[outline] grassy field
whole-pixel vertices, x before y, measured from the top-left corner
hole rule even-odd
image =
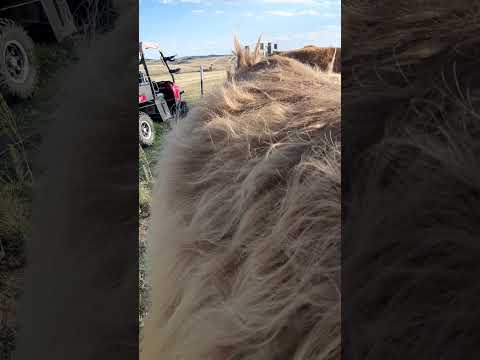
[[[185,91],[184,98],[190,106],[194,106],[194,105],[201,97],[201,87],[200,72],[193,72],[191,73],[184,73],[176,75],[176,82],[180,85],[181,89]],[[204,72],[204,94],[208,94],[220,87],[221,87],[226,78],[226,70],[217,70],[219,71]]]
[[[185,73],[195,72],[199,71],[200,66],[203,66],[206,71],[211,71],[226,70],[230,65],[232,61],[232,56],[208,56],[206,57],[191,57],[183,58],[176,60],[170,64],[170,68],[181,68],[182,72]],[[158,75],[166,72],[165,66],[159,61],[150,61],[146,60],[148,65],[152,76]]]
[[[150,288],[147,279],[146,253],[148,248],[148,244],[146,240],[146,236],[148,228],[150,212],[151,194],[154,182],[153,174],[155,165],[163,146],[164,137],[170,128],[164,123],[155,123],[156,137],[155,143],[149,147],[139,149],[139,257],[139,324],[141,333],[143,326],[143,322],[148,310],[148,296]]]
[[[184,99],[188,102],[190,107],[195,105],[201,97],[200,65],[204,65],[204,94],[208,94],[217,88],[221,87],[226,78],[227,72],[231,61],[231,57],[227,56],[204,57],[181,59],[171,64],[171,68],[180,68],[181,72],[175,75],[176,83],[185,91],[184,95]],[[172,80],[164,64],[156,62],[148,62],[147,64],[151,78],[156,81],[163,81]]]

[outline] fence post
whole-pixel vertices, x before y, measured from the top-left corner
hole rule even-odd
[[[201,65],[200,68],[200,79],[201,93],[202,98],[204,94],[204,72],[203,65]]]

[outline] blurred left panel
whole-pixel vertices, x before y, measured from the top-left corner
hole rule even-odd
[[[56,359],[132,359],[138,356],[138,137],[136,92],[136,75],[138,44],[138,2],[129,0],[3,0],[0,6],[0,360],[41,358]]]

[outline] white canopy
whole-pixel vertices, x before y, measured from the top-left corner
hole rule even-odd
[[[149,42],[141,41],[139,44],[139,52],[143,52],[143,50],[150,49],[158,49],[160,48],[159,44],[153,42]]]

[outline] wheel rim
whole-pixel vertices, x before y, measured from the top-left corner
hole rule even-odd
[[[25,50],[21,44],[18,41],[12,40],[7,42],[4,51],[4,56],[6,68],[8,75],[13,82],[20,83],[24,82],[27,78],[30,66],[28,56]]]
[[[151,137],[152,132],[150,126],[147,122],[142,122],[141,127],[141,133],[143,138],[148,139]]]

